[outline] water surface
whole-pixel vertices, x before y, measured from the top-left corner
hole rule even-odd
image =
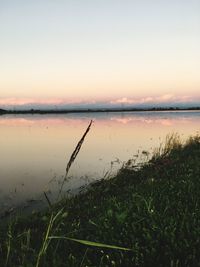
[[[166,111],[164,112],[140,112],[73,114],[49,115],[6,115],[0,116],[0,146],[1,150],[0,171],[0,206],[2,210],[17,204],[44,197],[40,194],[44,191],[54,194],[58,191],[62,178],[65,172],[65,168],[70,156],[90,121],[92,118],[94,121],[93,125],[88,135],[74,164],[73,164],[69,174],[72,177],[65,187],[65,190],[70,188],[74,189],[93,180],[101,178],[109,171],[119,168],[121,164],[131,158],[135,158],[138,153],[142,156],[142,151],[148,151],[151,153],[165,138],[167,134],[175,132],[179,133],[182,139],[184,139],[199,132],[200,118],[200,111],[184,111],[170,112]]]

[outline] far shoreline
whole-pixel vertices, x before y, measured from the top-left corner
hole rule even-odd
[[[191,107],[185,108],[173,107],[161,108],[163,107],[143,108],[106,108],[86,109],[59,109],[61,110],[55,109],[47,109],[43,110],[39,109],[28,109],[14,110],[10,110],[0,109],[0,115],[5,115],[10,114],[14,115],[21,114],[60,114],[79,113],[99,113],[128,112],[148,112],[153,111],[157,112],[164,111],[200,111],[200,107],[196,106],[198,107]]]

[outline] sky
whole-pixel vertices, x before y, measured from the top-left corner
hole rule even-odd
[[[22,0],[0,0],[0,106],[30,105],[36,103],[40,105],[52,105],[88,103],[132,104],[141,103],[186,102],[200,101],[200,0],[68,0],[36,0],[32,1]]]

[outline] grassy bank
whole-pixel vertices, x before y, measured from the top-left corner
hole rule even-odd
[[[45,212],[35,214],[25,218],[16,218],[6,225],[0,227],[0,266],[81,266],[169,266],[173,267],[184,266],[200,266],[200,137],[190,138],[185,144],[181,144],[176,136],[168,138],[164,148],[158,149],[151,161],[146,164],[140,169],[135,168],[130,161],[120,171],[116,177],[108,180],[103,180],[90,186],[87,192],[62,201]]]

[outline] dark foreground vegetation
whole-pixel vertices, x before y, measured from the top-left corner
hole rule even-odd
[[[133,166],[130,160],[119,172],[116,177],[98,182],[90,186],[87,192],[78,195],[70,199],[65,199],[52,207],[48,211],[34,214],[28,217],[12,219],[10,223],[1,226],[0,235],[0,266],[40,266],[44,267],[55,266],[135,266],[144,267],[167,266],[174,267],[191,266],[200,266],[200,137],[190,138],[183,146],[179,141],[176,135],[168,138],[165,148],[158,150],[150,161],[139,169]]]

